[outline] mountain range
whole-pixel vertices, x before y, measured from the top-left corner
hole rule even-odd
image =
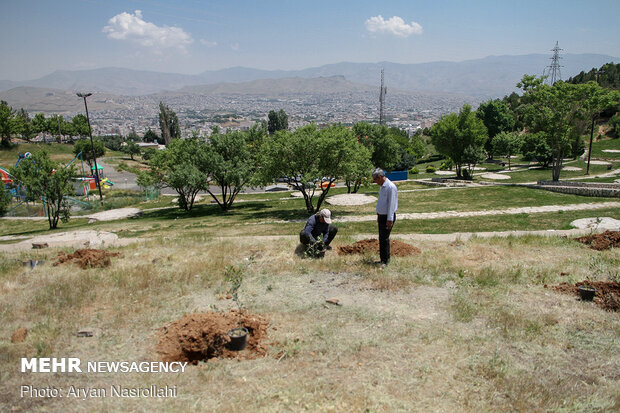
[[[458,62],[437,62],[413,64],[401,64],[388,62],[370,63],[355,63],[345,62],[298,70],[266,70],[238,67],[205,72],[195,75],[164,73],[118,68],[107,68],[73,71],[57,71],[41,78],[28,81],[0,80],[1,97],[10,89],[22,86],[72,91],[79,90],[120,95],[135,96],[174,91],[185,93],[199,89],[211,94],[214,90],[237,90],[230,93],[245,93],[234,83],[249,82],[262,79],[295,79],[343,76],[349,82],[379,89],[381,68],[385,70],[385,83],[387,87],[407,91],[439,92],[472,96],[480,98],[496,98],[514,92],[516,83],[526,74],[541,75],[550,62],[550,55],[531,54],[515,56],[490,56],[485,58]],[[619,59],[612,56],[596,54],[563,54],[561,62],[561,74],[563,79]],[[207,86],[224,83],[228,85]],[[269,88],[268,83],[263,84]]]

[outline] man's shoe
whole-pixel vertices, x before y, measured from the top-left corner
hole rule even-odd
[[[332,247],[329,245],[325,245],[325,249],[328,250],[332,250]]]

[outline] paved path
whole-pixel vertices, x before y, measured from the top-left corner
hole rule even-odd
[[[603,202],[599,203],[590,203],[559,205],[552,205],[536,207],[529,207],[509,208],[501,210],[463,211],[450,211],[423,213],[397,213],[397,220],[412,220],[435,219],[448,218],[475,217],[497,215],[508,215],[525,214],[542,213],[564,211],[593,210],[607,208],[620,208],[620,202]],[[353,222],[376,221],[376,215],[371,215],[338,217],[340,218],[333,218],[333,221],[340,222]],[[293,220],[289,221],[274,221],[279,223],[294,222],[305,222],[305,220]]]

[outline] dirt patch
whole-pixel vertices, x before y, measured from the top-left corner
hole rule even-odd
[[[372,253],[379,253],[379,239],[365,239],[348,246],[342,246],[338,247],[338,254],[341,255]],[[420,253],[420,249],[416,247],[398,240],[390,240],[390,254],[394,256],[408,256]]]
[[[268,320],[263,316],[245,312],[233,311],[226,313],[214,312],[190,314],[161,328],[159,340],[156,350],[160,358],[164,361],[172,361],[189,362],[196,365],[199,361],[206,361],[219,358],[229,358],[252,359],[264,356],[267,352],[267,347],[264,342],[267,337]],[[240,351],[230,351],[225,346],[231,341],[227,334],[229,330],[240,326],[248,329],[247,349]]]
[[[594,234],[586,236],[575,238],[574,240],[585,244],[590,246],[590,248],[597,250],[604,250],[609,249],[613,247],[620,247],[620,231],[606,231],[599,234]]]
[[[11,337],[11,342],[14,343],[22,342],[26,339],[28,332],[27,328],[25,327],[21,327],[16,330],[13,333]]]
[[[578,286],[587,285],[594,287],[596,290],[594,301],[597,305],[606,310],[611,311],[620,311],[620,282],[589,281],[582,281],[574,284],[562,283],[548,288],[566,294],[568,294],[580,297]]]
[[[53,264],[55,266],[66,263],[74,263],[78,265],[83,269],[95,267],[102,267],[100,268],[108,267],[111,263],[110,257],[115,257],[120,255],[120,253],[112,253],[104,250],[92,249],[80,249],[71,254],[67,254],[62,251],[58,253],[58,261]]]

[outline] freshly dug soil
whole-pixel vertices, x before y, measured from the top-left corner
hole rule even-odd
[[[52,265],[56,266],[65,263],[74,263],[78,265],[83,269],[91,267],[107,267],[111,264],[110,257],[115,257],[120,255],[120,253],[111,253],[104,250],[92,249],[80,249],[71,254],[67,254],[62,251],[58,253],[58,261]]]
[[[574,239],[579,242],[589,245],[591,249],[600,250],[604,250],[609,249],[613,247],[620,247],[620,231],[613,231],[609,230],[602,233],[579,237]]]
[[[586,281],[582,281],[574,284],[564,283],[560,283],[559,285],[548,287],[551,289],[563,293],[580,297],[578,286],[587,285],[594,287],[596,290],[594,301],[597,305],[606,310],[611,311],[620,311],[620,282]]]
[[[338,255],[361,254],[366,252],[379,254],[379,239],[365,239],[348,246],[342,246],[338,247]],[[420,253],[421,251],[416,247],[398,240],[390,240],[390,254],[394,256],[408,256]]]
[[[27,328],[25,327],[21,327],[16,330],[13,333],[11,337],[11,342],[14,343],[22,342],[26,339],[28,332]]]
[[[268,320],[264,316],[234,310],[227,313],[211,312],[190,314],[161,328],[159,340],[156,350],[161,360],[169,362],[176,361],[196,364],[200,361],[222,358],[254,359],[265,355],[268,347],[263,343],[267,337]],[[230,351],[225,347],[229,342],[228,331],[237,327],[244,327],[248,329],[247,349],[240,351]]]

